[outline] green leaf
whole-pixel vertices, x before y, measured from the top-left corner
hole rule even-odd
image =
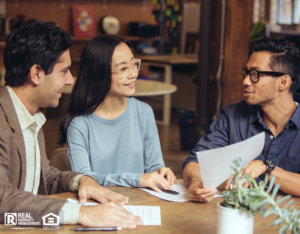
[[[280,184],[276,184],[273,190],[272,194],[272,198],[273,200],[278,191],[280,187]]]
[[[261,207],[260,209],[260,213],[262,216],[265,212],[265,210],[266,206],[265,205]]]
[[[280,229],[279,234],[286,234],[286,229],[288,225],[287,224],[285,225]]]
[[[273,208],[272,207],[270,208],[264,213],[263,218],[265,218],[271,214],[275,213],[274,212]]]
[[[281,209],[283,210],[287,208],[292,202],[293,204],[293,200],[291,200]]]
[[[292,220],[296,219],[295,218],[298,214],[296,209],[294,209],[291,215],[290,219]]]
[[[290,196],[292,195],[288,195],[282,198],[280,195],[277,199],[276,204],[278,205],[282,202],[292,197]]]
[[[278,226],[285,220],[283,220],[279,218],[280,219],[277,219],[273,222],[272,223],[270,226],[271,227],[275,226],[274,225]]]
[[[267,189],[266,193],[270,193],[271,189],[272,190],[274,183],[274,182],[276,178],[276,177],[277,176],[273,175],[269,184],[268,191]]]

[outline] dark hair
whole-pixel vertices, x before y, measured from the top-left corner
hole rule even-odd
[[[294,93],[299,85],[300,81],[300,50],[292,43],[283,39],[271,39],[264,37],[266,38],[261,38],[255,39],[252,45],[253,52],[266,51],[271,53],[271,58],[269,62],[269,65],[272,70],[278,72],[282,72],[288,74],[294,78],[290,87],[290,93]]]
[[[46,75],[52,73],[54,67],[62,53],[70,47],[72,43],[72,37],[61,29],[55,23],[51,22],[44,23],[40,21],[35,20],[11,32],[7,39],[4,54],[4,63],[6,71],[5,78],[6,84],[13,87],[17,87],[28,84],[28,75],[32,66],[37,65],[44,71]]]
[[[66,143],[67,137],[67,130],[74,117],[81,115],[89,115],[93,113],[106,97],[111,87],[111,68],[112,56],[116,47],[122,42],[127,44],[126,40],[120,37],[111,35],[102,35],[94,38],[88,42],[83,51],[81,57],[78,75],[71,94],[70,103],[67,115],[62,119],[59,130],[60,134],[59,144],[63,144]]]

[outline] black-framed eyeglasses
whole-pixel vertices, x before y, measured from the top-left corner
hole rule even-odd
[[[255,70],[253,69],[249,70],[245,67],[242,67],[242,72],[244,80],[247,76],[248,75],[250,76],[250,80],[254,83],[255,83],[259,82],[259,78],[260,74],[270,75],[273,76],[277,77],[285,75],[289,75],[288,74],[280,72],[266,71],[261,71]],[[291,75],[291,79],[294,80],[294,79]]]

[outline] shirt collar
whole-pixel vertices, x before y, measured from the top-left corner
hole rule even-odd
[[[299,103],[294,113],[289,121],[286,126],[287,128],[289,124],[290,125],[291,125],[291,121],[298,129],[300,126],[300,106]],[[250,116],[250,123],[253,123],[257,121],[257,120],[261,122],[262,121],[261,108],[260,106],[257,106],[257,108],[255,108],[255,112],[251,115]],[[294,101],[298,103],[300,102],[300,95],[295,93],[293,97]]]
[[[292,122],[297,128],[297,130],[300,126],[300,111],[299,102],[298,105],[288,124],[292,125]]]
[[[12,100],[14,106],[16,110],[19,121],[22,131],[29,127],[30,126],[35,123],[37,124],[37,131],[39,130],[41,126],[45,123],[46,120],[44,115],[43,114],[40,110],[36,110],[38,111],[32,115],[31,115],[27,109],[23,104],[10,86],[7,86],[8,91]]]
[[[256,106],[255,110],[254,110],[253,114],[251,114],[249,118],[251,124],[252,123],[253,123],[257,121],[261,121],[262,118],[261,113],[261,108],[260,106]]]

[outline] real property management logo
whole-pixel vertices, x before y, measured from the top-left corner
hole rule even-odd
[[[31,217],[31,213],[5,213],[4,216],[5,219],[4,222],[5,225],[13,225],[34,226],[38,226],[42,224],[40,222],[36,222],[32,216]]]
[[[11,225],[30,226],[41,226],[41,224],[40,222],[36,222],[32,216],[31,217],[31,213],[5,213],[4,216],[4,224],[7,225]],[[43,223],[43,227],[47,229],[57,229],[57,228],[59,225],[59,221],[60,217],[59,216],[52,213],[50,213],[42,217]]]

